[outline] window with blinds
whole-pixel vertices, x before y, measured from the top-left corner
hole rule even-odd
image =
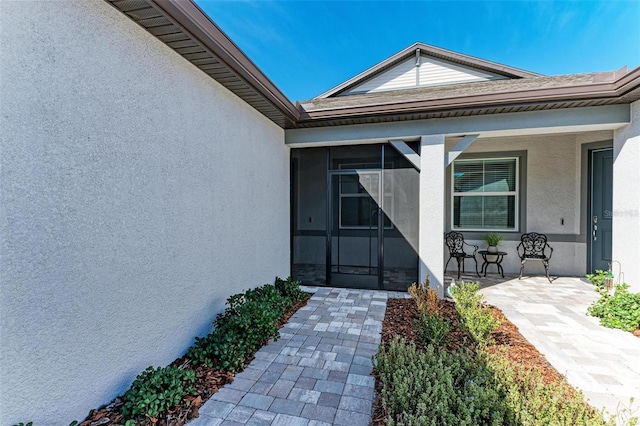
[[[518,158],[499,158],[498,159],[464,160],[455,161],[452,168],[452,216],[453,229],[460,230],[517,230],[518,182]]]

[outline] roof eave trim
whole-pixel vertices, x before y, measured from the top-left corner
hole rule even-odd
[[[288,119],[293,122],[299,119],[300,113],[294,105],[231,40],[193,1],[175,0],[148,0],[148,2],[159,10],[207,49],[222,63],[264,97]]]
[[[624,94],[640,86],[640,67],[631,72],[638,75],[632,76],[626,75],[616,82],[585,86],[579,86],[537,89],[522,91],[493,94],[470,95],[439,99],[394,102],[386,104],[364,105],[354,107],[328,108],[327,109],[306,111],[306,120],[325,119],[331,119],[381,115],[404,113],[412,113],[463,108],[486,108],[537,102],[569,102],[588,99],[595,99],[618,98]]]
[[[622,76],[614,82],[615,89],[619,96],[623,96],[633,90],[640,88],[640,66],[628,72]]]

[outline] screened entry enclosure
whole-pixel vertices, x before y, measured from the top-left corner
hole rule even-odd
[[[292,149],[292,276],[306,284],[344,287],[395,290],[404,290],[418,278],[418,232],[419,172],[388,144],[372,145]],[[417,143],[410,147],[417,150]]]

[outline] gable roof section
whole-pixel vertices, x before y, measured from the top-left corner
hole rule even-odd
[[[417,51],[415,57],[411,57],[342,93],[336,96],[346,96],[356,94],[377,92],[381,91],[430,86],[434,86],[464,83],[468,82],[507,79],[507,77],[497,74],[479,70],[445,61],[440,60],[421,54]]]
[[[187,60],[224,86],[272,121],[281,127],[288,127],[298,119],[299,111],[286,97],[193,1],[188,0],[105,0],[167,45]]]
[[[422,43],[417,42],[341,84],[318,96],[314,99],[326,98],[350,94],[364,93],[412,86],[433,85],[459,82],[504,79],[516,79],[536,77],[541,75],[466,55]],[[451,73],[457,74],[444,79],[427,80],[426,84],[420,84],[419,79],[421,75],[428,77],[429,71],[441,72],[446,69]],[[418,82],[411,84],[411,76],[417,74]],[[408,84],[404,85],[396,77],[405,78]],[[397,84],[389,84],[388,79],[395,79]],[[415,70],[426,65],[427,71]]]

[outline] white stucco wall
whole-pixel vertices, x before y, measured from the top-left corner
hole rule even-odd
[[[420,186],[419,207],[420,211],[419,222],[419,281],[424,282],[429,275],[431,287],[438,289],[440,298],[444,297],[444,276],[443,272],[444,254],[439,248],[439,244],[442,239],[442,230],[444,229],[445,219],[444,215],[445,209],[444,205],[439,206],[439,202],[445,199],[445,191],[444,186],[445,182],[444,169],[445,139],[444,135],[433,135],[431,136],[422,136],[420,146]]]
[[[619,269],[624,274],[622,280],[630,284],[632,291],[640,292],[640,150],[640,101],[636,101],[631,106],[631,123],[623,128],[614,132],[613,195],[613,239],[612,258],[620,264],[614,262],[613,269],[617,274]]]
[[[87,0],[72,2],[2,2],[0,17],[0,135],[1,139],[0,248],[1,291],[0,296],[0,424],[34,421],[36,425],[69,423],[126,390],[133,378],[148,366],[164,366],[185,352],[195,336],[208,333],[227,296],[289,274],[289,154],[283,131],[102,0]]]
[[[586,273],[587,249],[584,236],[580,237],[582,171],[581,166],[581,145],[587,143],[612,140],[611,130],[585,133],[550,135],[538,135],[504,138],[480,138],[466,150],[464,154],[489,153],[498,153],[506,151],[526,151],[526,194],[525,229],[515,232],[517,241],[504,241],[499,248],[508,253],[502,264],[506,273],[519,273],[520,265],[516,252],[520,234],[526,232],[538,232],[550,235],[550,244],[554,249],[550,270],[553,275],[564,275],[581,276]],[[525,273],[539,274],[545,272],[539,262],[526,262]],[[478,245],[483,250],[487,244],[482,241],[470,239],[470,243]],[[447,141],[447,152],[455,145],[455,140]],[[458,270],[453,261],[448,266],[449,271]],[[445,262],[448,258],[448,252],[445,247]],[[450,214],[450,204],[446,213]],[[467,260],[467,267],[471,264]]]

